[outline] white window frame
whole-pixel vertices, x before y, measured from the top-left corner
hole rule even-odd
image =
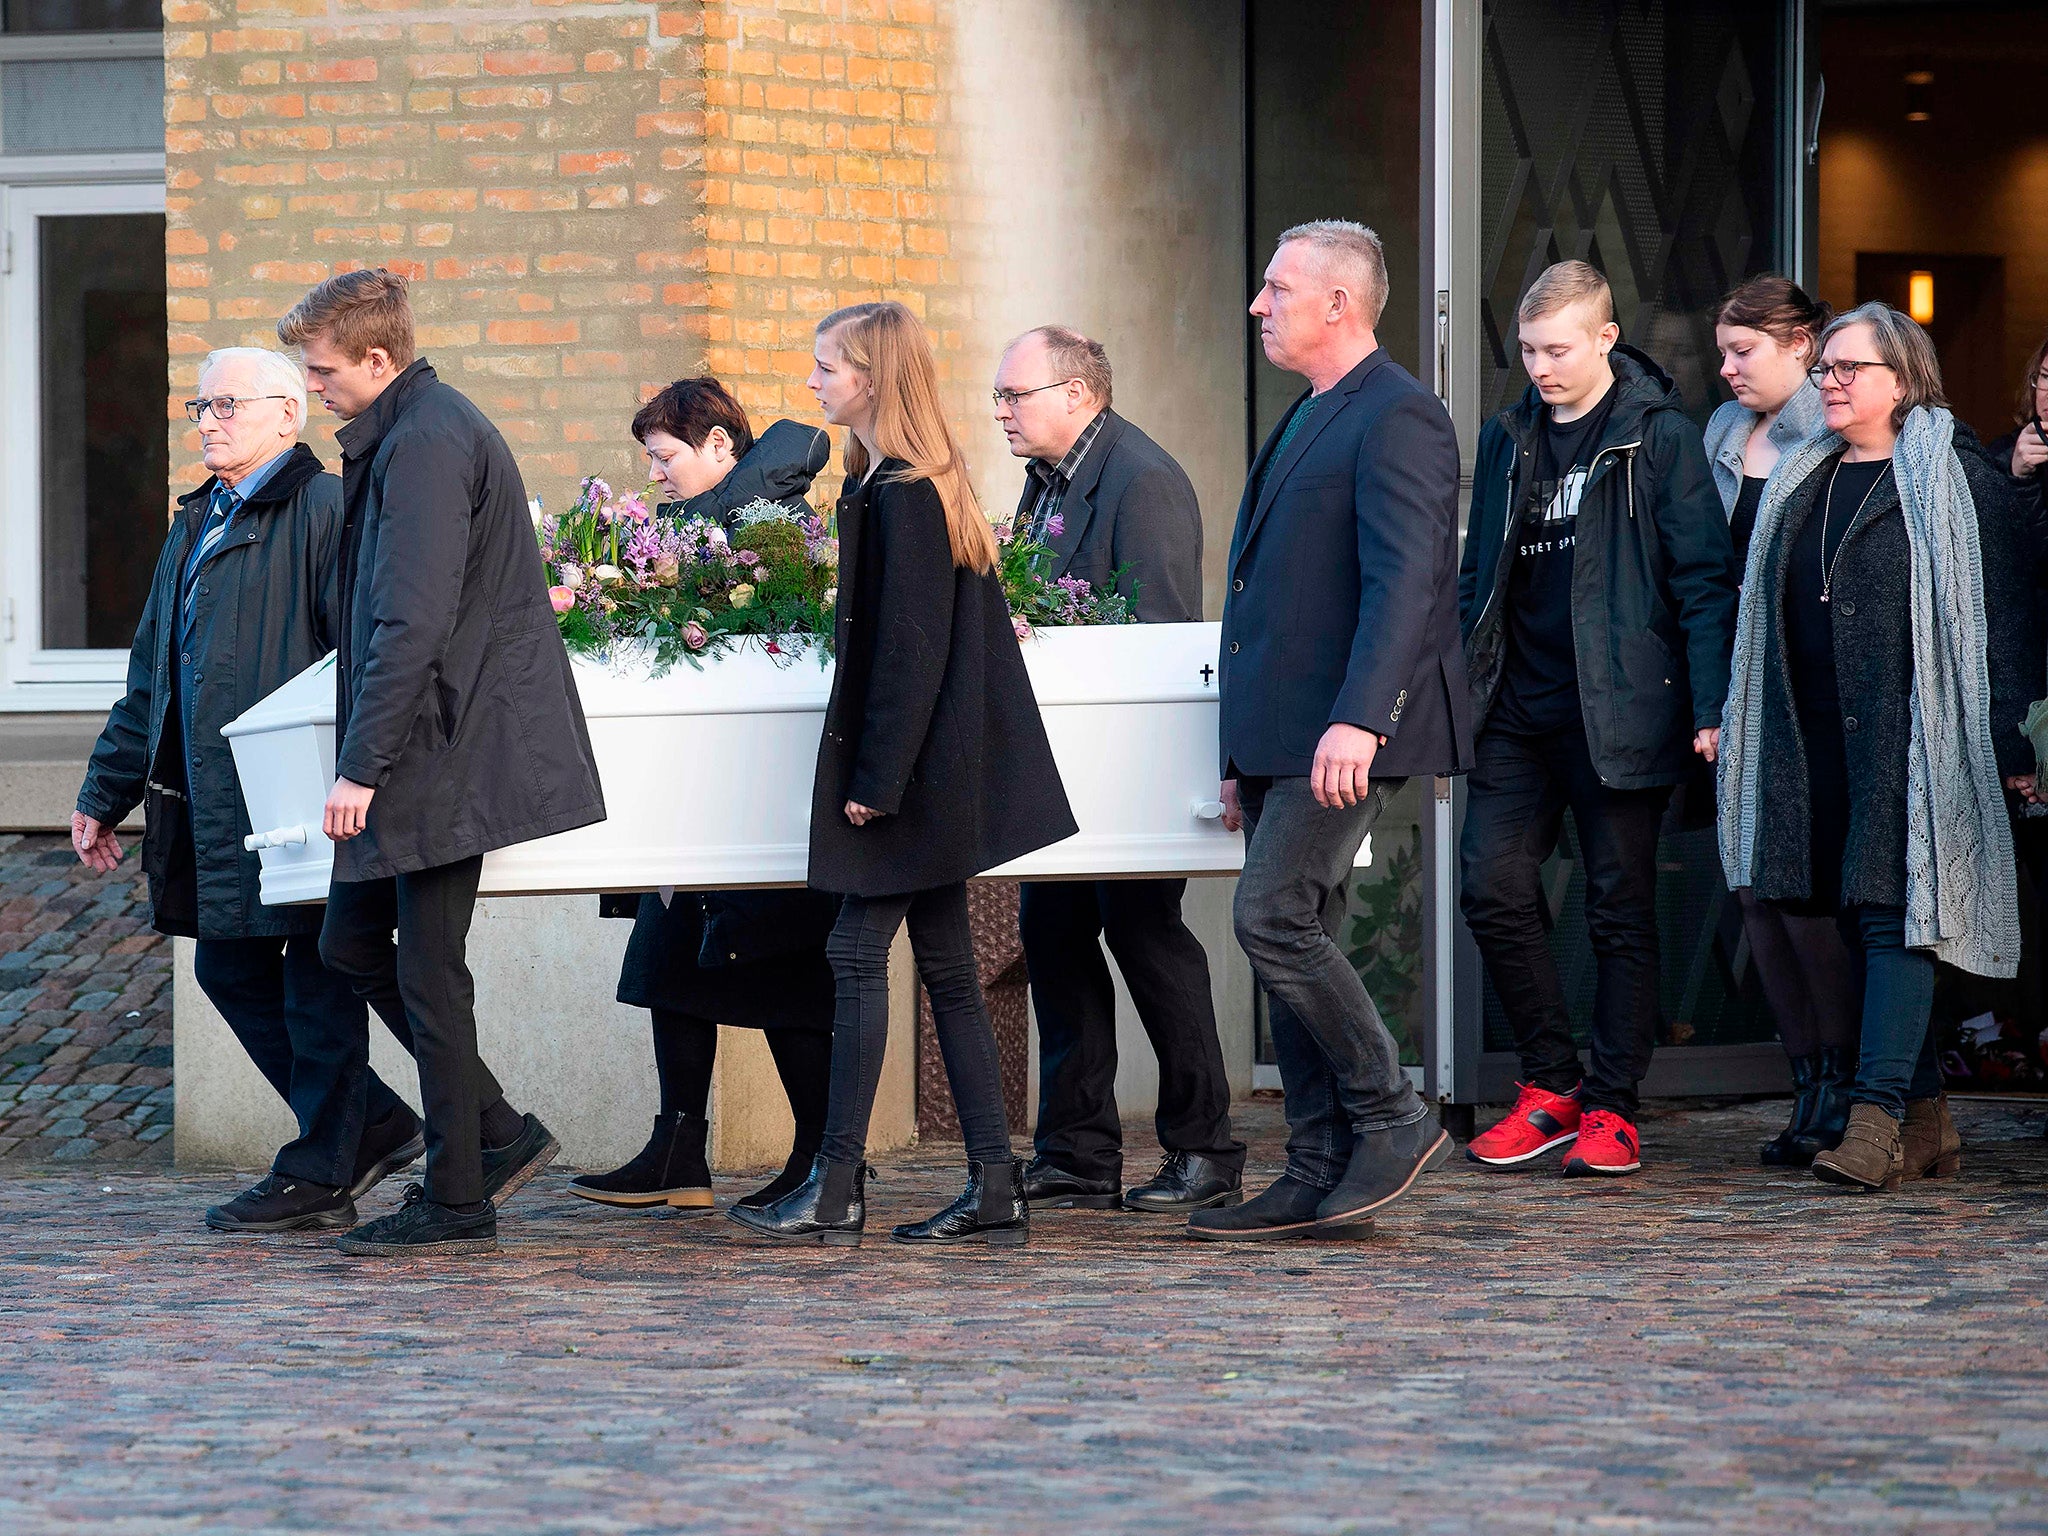
[[[126,675],[127,649],[51,649],[43,646],[42,580],[40,278],[39,220],[46,217],[165,212],[164,156],[143,153],[129,155],[0,157],[0,370],[0,710],[104,710],[119,698]]]

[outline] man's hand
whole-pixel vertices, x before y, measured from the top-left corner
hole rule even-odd
[[[2011,460],[2010,471],[2014,478],[2024,478],[2033,474],[2048,462],[2048,442],[2044,442],[2037,427],[2030,423],[2017,437]]]
[[[105,828],[95,819],[74,811],[71,817],[72,842],[81,862],[100,873],[111,872],[123,858],[123,847],[113,828]]]
[[[848,820],[858,828],[888,813],[859,804],[850,800],[845,803],[844,812]]]
[[[326,802],[323,829],[330,840],[338,843],[359,835],[365,828],[368,810],[375,793],[375,788],[358,784],[345,778],[338,778]]]
[[[1709,764],[1716,763],[1718,758],[1718,747],[1721,732],[1719,728],[1707,728],[1697,732],[1693,740],[1693,750]]]
[[[1368,777],[1380,741],[1375,733],[1344,723],[1334,723],[1327,728],[1317,747],[1310,775],[1311,789],[1318,804],[1328,808],[1352,807],[1365,798],[1369,790]]]
[[[1221,780],[1219,798],[1223,806],[1222,825],[1227,831],[1237,832],[1243,829],[1243,817],[1237,779]]]

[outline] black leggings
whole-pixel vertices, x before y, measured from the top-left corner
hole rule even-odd
[[[906,921],[917,970],[931,999],[938,1038],[970,1160],[1002,1164],[1012,1160],[995,1039],[976,971],[964,882],[922,892],[873,898],[846,897],[826,948],[836,982],[830,1100],[821,1154],[835,1162],[856,1163],[864,1157],[869,1122],[880,1079],[888,1031],[888,955],[895,933]]]
[[[679,1114],[700,1119],[706,1116],[717,1046],[719,1024],[709,1019],[671,1009],[652,1009],[654,1051],[660,1090],[660,1112],[664,1115]],[[772,1029],[763,1031],[790,1105],[799,1143],[814,1145],[822,1132],[828,1098],[832,1036],[820,1030]]]

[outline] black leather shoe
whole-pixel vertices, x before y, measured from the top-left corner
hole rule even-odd
[[[734,1202],[738,1208],[763,1209],[802,1185],[816,1156],[821,1139],[821,1132],[806,1133],[805,1128],[799,1127],[795,1143],[780,1174],[768,1184]]]
[[[1319,1230],[1354,1227],[1407,1192],[1421,1174],[1441,1166],[1451,1155],[1454,1141],[1433,1116],[1426,1115],[1411,1124],[1359,1136],[1343,1179],[1322,1201],[1317,1211]]]
[[[683,1210],[708,1211],[714,1206],[711,1179],[705,1154],[709,1122],[678,1112],[656,1117],[649,1142],[630,1162],[610,1172],[579,1175],[569,1181],[570,1193],[586,1199],[615,1206],[635,1208],[665,1205]]]
[[[1216,1207],[1195,1212],[1188,1220],[1188,1237],[1208,1241],[1282,1241],[1329,1234],[1318,1231],[1317,1210],[1326,1193],[1285,1174],[1260,1194],[1233,1207]]]
[[[1781,1132],[1761,1145],[1759,1150],[1760,1162],[1766,1166],[1808,1166],[1816,1153],[1812,1150],[1802,1151],[1802,1140],[1811,1121],[1818,1099],[1818,1060],[1814,1057],[1790,1057],[1790,1065],[1795,1094],[1788,1124]]]
[[[1156,1175],[1150,1181],[1127,1190],[1122,1198],[1125,1208],[1135,1211],[1186,1215],[1198,1210],[1239,1204],[1243,1199],[1241,1171],[1199,1154],[1177,1151],[1168,1153]]]
[[[733,1205],[725,1215],[757,1235],[784,1241],[856,1247],[861,1241],[865,1219],[864,1186],[871,1173],[868,1165],[833,1162],[821,1156],[814,1160],[808,1177],[796,1189],[762,1208]]]
[[[359,1145],[354,1178],[348,1191],[352,1199],[360,1199],[384,1179],[404,1169],[424,1155],[425,1141],[421,1121],[408,1108],[395,1111],[375,1125],[366,1127]]]
[[[1853,1052],[1828,1047],[1819,1054],[1815,1074],[1813,1110],[1793,1145],[1793,1154],[1802,1166],[1811,1164],[1816,1156],[1840,1147],[1847,1129],[1851,1106],[1850,1096],[1855,1084],[1858,1060]]]
[[[495,1149],[484,1147],[482,1155],[485,1199],[493,1203],[509,1198],[549,1164],[559,1154],[559,1142],[535,1116],[529,1113],[522,1116],[522,1132],[509,1145]]]
[[[1023,1165],[1014,1161],[1002,1165],[970,1161],[968,1180],[963,1193],[940,1212],[922,1222],[900,1225],[892,1229],[892,1241],[907,1244],[950,1244],[978,1242],[996,1246],[1024,1246],[1028,1237],[1029,1206],[1026,1198]]]
[[[298,1230],[342,1230],[355,1225],[355,1208],[347,1190],[291,1179],[272,1173],[232,1200],[206,1210],[206,1226],[223,1232],[278,1232]]]
[[[1114,1210],[1122,1203],[1120,1179],[1090,1179],[1063,1169],[1042,1158],[1035,1158],[1021,1169],[1024,1197],[1031,1209],[1073,1209]]]
[[[427,1198],[421,1184],[409,1184],[399,1210],[357,1227],[335,1240],[338,1251],[357,1256],[426,1254],[457,1255],[497,1252],[496,1211],[487,1199],[481,1212],[462,1214]]]

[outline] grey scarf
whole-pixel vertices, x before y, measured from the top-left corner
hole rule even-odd
[[[1953,442],[1953,418],[1945,409],[1920,407],[1909,413],[1892,458],[1910,550],[1910,624],[1914,668],[1907,787],[1906,943],[1977,975],[2013,976],[2021,943],[2011,836],[1992,744],[1981,561],[1974,505]],[[1758,815],[1758,754],[1769,599],[1761,593],[1761,564],[1779,532],[1785,500],[1842,442],[1836,434],[1824,432],[1783,455],[1765,490],[1748,556],[1719,755],[1719,831],[1724,874],[1731,888],[1750,885]]]

